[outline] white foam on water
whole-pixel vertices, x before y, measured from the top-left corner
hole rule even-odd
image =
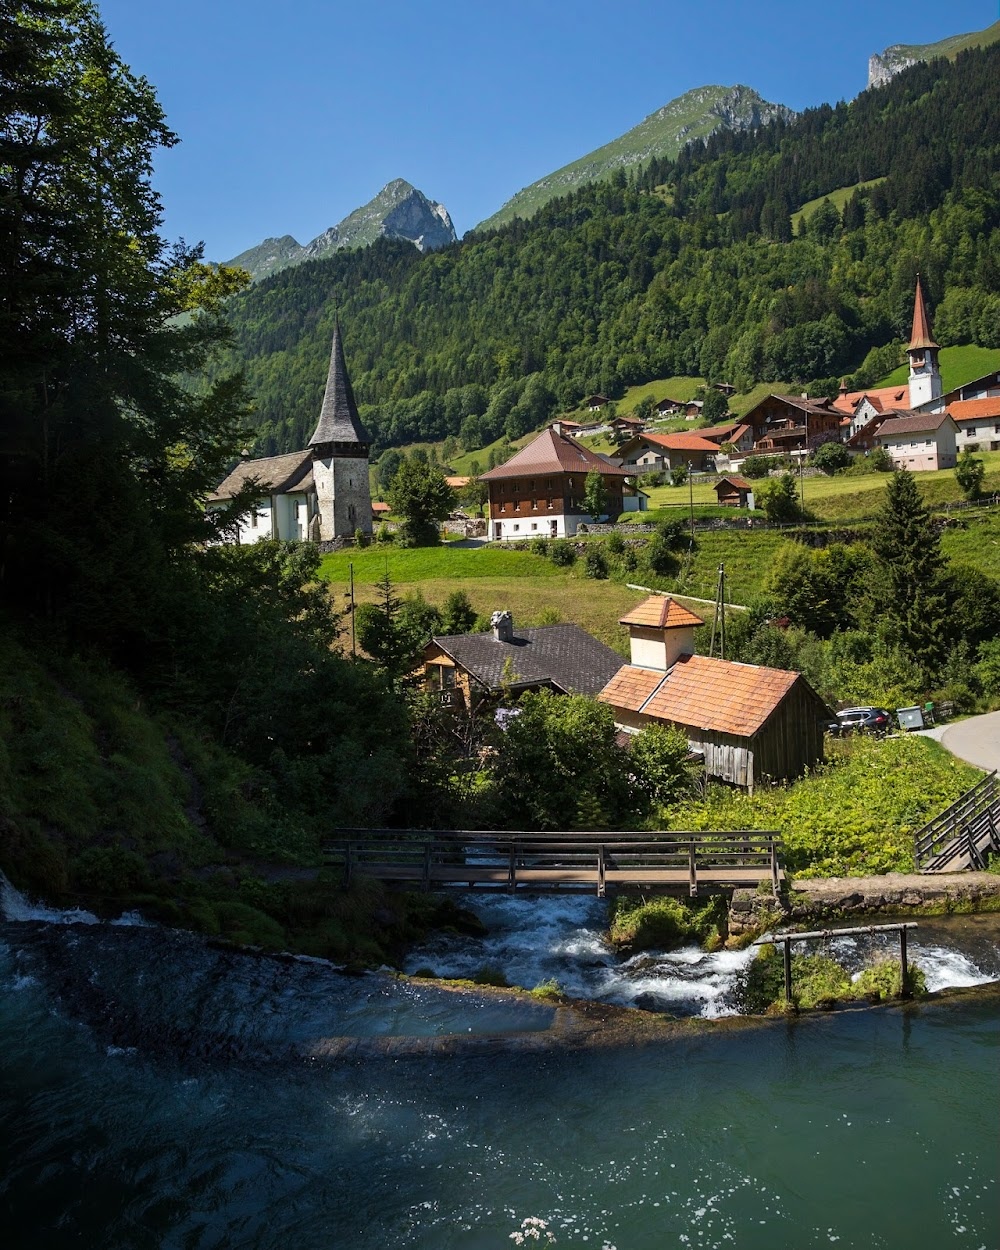
[[[10,883],[4,875],[0,872],[0,919],[9,922],[40,922],[67,925],[80,924],[95,925],[103,923],[96,915],[82,908],[56,909],[43,904],[30,901]],[[129,912],[107,923],[117,926],[143,926],[148,923],[138,913]]]
[[[996,979],[982,970],[964,953],[938,946],[926,947],[913,945],[908,954],[911,961],[918,964],[925,974],[927,989],[932,992],[947,988],[967,987],[986,983]]]

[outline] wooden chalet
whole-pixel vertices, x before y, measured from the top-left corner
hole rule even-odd
[[[550,426],[505,463],[481,475],[489,490],[489,537],[494,540],[521,540],[538,537],[573,537],[581,523],[597,520],[587,512],[584,499],[586,480],[590,473],[598,472],[604,480],[607,498],[606,515],[616,519],[622,512],[646,509],[646,496],[635,488],[633,482],[635,471],[596,453],[578,441]]]
[[[721,478],[714,488],[717,495],[717,500],[720,505],[742,508],[748,506],[748,496],[754,491],[751,483],[736,475],[728,475]]]
[[[590,396],[584,401],[584,405],[591,411],[596,411],[608,405],[610,401],[608,396],[600,394],[595,394]]]
[[[744,416],[743,423],[751,428],[753,435],[753,451],[763,453],[784,453],[815,448],[831,439],[839,441],[841,436],[840,423],[844,413],[834,407],[830,399],[812,400],[806,397],[782,396],[770,393]]]
[[[665,397],[656,403],[654,410],[657,414],[662,416],[679,414],[683,412],[686,405],[685,401]]]
[[[494,612],[490,632],[434,637],[423,649],[422,679],[425,690],[438,693],[444,705],[474,708],[479,702],[507,690],[518,693],[528,690],[550,689],[560,693],[596,696],[623,664],[621,656],[573,623],[515,630],[511,612]]]
[[[618,727],[633,733],[650,724],[666,723],[683,730],[693,751],[701,755],[707,776],[751,790],[761,781],[794,778],[823,760],[825,722],[833,715],[801,674],[695,655],[694,630],[705,621],[668,597],[653,595],[620,620],[630,633],[631,663],[620,668],[597,697],[611,707]]]

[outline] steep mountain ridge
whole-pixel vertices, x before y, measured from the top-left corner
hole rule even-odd
[[[444,205],[429,199],[405,180],[397,179],[389,183],[369,202],[323,232],[306,245],[301,245],[290,235],[267,239],[225,263],[246,269],[256,281],[308,260],[325,258],[341,250],[365,247],[382,237],[410,241],[421,252],[438,249],[456,241],[457,236],[449,214]]]
[[[926,62],[937,57],[953,59],[961,52],[973,47],[982,47],[1000,40],[1000,20],[984,30],[951,36],[937,42],[924,45],[911,45],[899,44],[888,47],[881,53],[875,53],[869,58],[867,88],[884,85],[905,68],[922,61]]]
[[[795,116],[794,110],[766,101],[753,89],[743,85],[729,87],[709,85],[691,90],[664,105],[623,135],[519,191],[496,212],[477,226],[477,230],[494,228],[518,217],[529,218],[548,201],[589,183],[610,177],[618,169],[626,169],[644,163],[652,157],[674,157],[686,143],[705,138],[721,129],[756,129],[777,117],[789,120]]]

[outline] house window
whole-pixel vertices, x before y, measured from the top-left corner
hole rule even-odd
[[[547,509],[552,511],[553,507],[553,501],[550,497],[547,502]]]
[[[514,532],[518,532],[520,528],[519,524],[515,523],[513,526],[513,530]]]
[[[534,479],[529,479],[527,483],[527,489],[529,493],[533,492],[534,488]]]
[[[545,484],[546,490],[552,490],[552,479],[550,478],[545,480]],[[996,431],[1000,432],[1000,426],[998,426]]]
[[[532,510],[537,510],[538,506],[537,500],[532,499],[531,506]]]
[[[252,508],[250,516],[251,526],[252,529],[258,529],[258,521],[259,515],[256,508]]]
[[[538,528],[537,523],[532,523],[531,526],[531,530],[536,532]]]
[[[514,504],[514,511],[518,513],[521,509],[521,505],[520,500],[516,500]]]

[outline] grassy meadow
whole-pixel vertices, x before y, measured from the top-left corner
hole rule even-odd
[[[1000,368],[1000,349],[992,349],[971,345],[961,345],[940,349],[939,362],[943,387],[946,392],[954,389]],[[902,364],[878,383],[879,387],[905,384],[908,379],[908,364]]]

